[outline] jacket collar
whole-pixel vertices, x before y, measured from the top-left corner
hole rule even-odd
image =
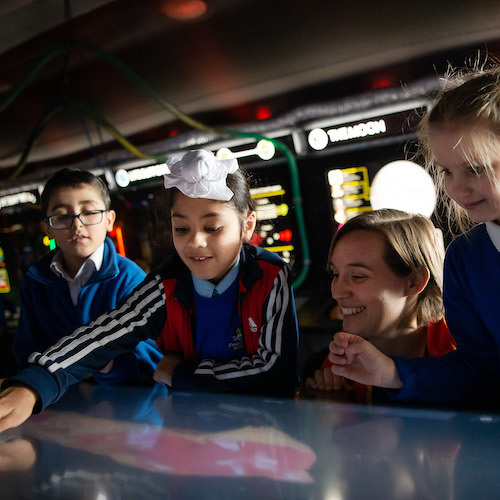
[[[245,244],[242,248],[240,254],[239,275],[240,289],[244,292],[250,288],[263,276],[263,272],[259,265],[255,246]],[[189,311],[194,306],[194,288],[191,273],[187,267],[176,253],[173,257],[175,267],[178,269],[177,281],[174,294],[176,299]]]
[[[104,251],[102,264],[99,273],[93,273],[86,284],[89,284],[115,276],[119,272],[118,263],[118,257],[112,241],[109,237],[106,237],[104,244]],[[45,284],[50,284],[63,279],[59,277],[49,268],[55,255],[58,250],[56,249],[43,256],[37,263],[30,267],[27,274],[28,274],[34,279]]]
[[[258,263],[257,252],[257,246],[246,244],[243,245],[240,257],[240,270],[239,275],[240,281],[245,291],[252,287],[259,279],[261,279],[264,273]]]

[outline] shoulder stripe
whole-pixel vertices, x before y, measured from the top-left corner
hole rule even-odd
[[[54,346],[50,348],[42,354],[34,352],[30,357],[29,361],[44,365],[50,364],[49,371],[53,372],[61,368],[67,368],[94,350],[129,333],[136,327],[145,325],[150,317],[165,304],[165,296],[160,276],[155,276],[155,278],[145,283],[132,294],[121,307],[103,315],[87,325],[79,328],[69,336],[63,338]],[[62,362],[56,361],[64,358]]]
[[[76,330],[71,334],[60,339],[56,344],[45,351],[43,355],[51,356],[58,351],[64,353],[65,346],[66,346],[76,339],[78,339],[81,332],[87,330],[85,329],[93,328],[97,325],[105,325],[110,318],[113,318],[120,314],[120,312],[133,306],[132,304],[137,301],[139,297],[148,292],[156,286],[156,281],[149,281],[132,295],[127,300],[120,309],[117,309],[108,313],[104,313],[95,320],[86,325],[84,325]]]

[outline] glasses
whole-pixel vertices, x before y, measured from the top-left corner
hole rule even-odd
[[[79,214],[72,215],[68,214],[59,214],[50,216],[45,219],[53,229],[66,229],[72,226],[74,218],[78,218],[83,225],[87,226],[91,225],[95,225],[101,223],[103,219],[103,214],[109,210],[87,210],[89,211],[84,211]]]

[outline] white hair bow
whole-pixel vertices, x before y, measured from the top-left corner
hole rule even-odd
[[[236,159],[230,159],[226,160],[218,159],[214,154],[209,151],[203,150],[191,150],[182,157],[175,156],[168,159],[167,164],[171,173],[164,176],[164,185],[166,189],[174,187],[178,188],[183,194],[191,198],[204,198],[222,201],[229,201],[232,197],[234,193],[227,187],[226,182],[227,174],[235,172],[238,168],[238,163]]]

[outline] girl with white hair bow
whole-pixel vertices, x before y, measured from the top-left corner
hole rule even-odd
[[[119,308],[82,327],[43,353],[33,353],[30,359],[33,365],[5,382],[6,389],[0,396],[0,431],[21,424],[34,411],[40,411],[61,396],[69,386],[83,378],[90,369],[99,369],[118,354],[134,348],[142,339],[153,338],[165,354],[154,374],[155,381],[164,382],[175,390],[227,392],[293,396],[297,382],[297,351],[298,329],[289,268],[277,255],[248,243],[255,229],[256,216],[246,177],[235,160],[220,160],[209,151],[193,150],[180,157],[171,158],[167,163],[171,173],[165,176],[175,253],[145,279]]]

